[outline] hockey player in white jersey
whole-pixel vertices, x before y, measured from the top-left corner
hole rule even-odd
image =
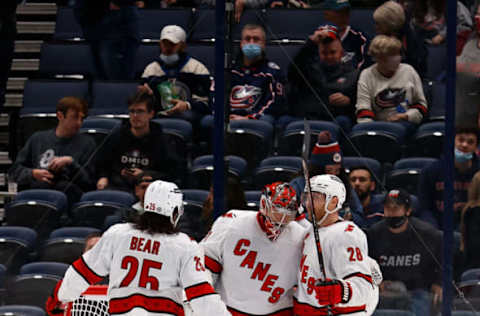
[[[117,224],[105,232],[98,243],[70,266],[58,291],[58,299],[63,302],[75,300],[91,285],[101,280],[104,276],[109,275],[108,296],[110,314],[143,316],[152,315],[183,315],[182,298],[184,289],[190,306],[197,315],[230,315],[218,294],[215,293],[203,264],[203,254],[198,244],[183,233],[178,233],[175,227],[183,211],[183,195],[175,184],[162,181],[154,181],[146,190],[144,205],[145,212],[133,223]]]
[[[320,175],[310,178],[313,203],[313,208],[308,192],[304,192],[302,200],[309,214],[314,209],[317,222],[321,255],[318,254],[314,233],[313,224],[309,229],[308,236],[305,240],[298,278],[298,286],[295,296],[294,314],[299,316],[308,315],[370,315],[375,307],[378,300],[378,290],[371,274],[373,265],[368,255],[368,248],[365,234],[352,222],[343,220],[339,217],[338,212],[345,200],[346,196],[345,186],[339,178],[334,175]],[[320,257],[322,266],[318,263]]]
[[[294,221],[298,205],[294,189],[286,183],[276,182],[265,187],[262,193],[259,212],[249,211],[231,211],[215,221],[210,232],[205,237],[200,244],[204,249],[206,266],[216,281],[215,286],[233,316],[254,315],[289,316],[293,315],[293,288],[297,282],[297,274],[301,257],[301,248],[307,231]]]

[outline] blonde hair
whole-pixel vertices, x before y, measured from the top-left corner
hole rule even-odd
[[[405,13],[403,7],[399,3],[392,1],[387,1],[376,9],[373,14],[373,17],[376,24],[383,26],[388,29],[388,33],[389,35],[397,33],[402,29],[405,23]]]
[[[401,53],[402,44],[400,40],[396,38],[391,36],[381,35],[377,35],[372,41],[370,45],[368,53],[373,57],[382,56],[393,56]]]

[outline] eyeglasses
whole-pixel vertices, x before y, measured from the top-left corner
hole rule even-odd
[[[131,115],[142,115],[148,112],[144,110],[135,110],[131,109],[127,112]]]

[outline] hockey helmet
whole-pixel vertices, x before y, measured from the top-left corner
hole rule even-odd
[[[169,217],[171,222],[175,227],[179,219],[183,214],[183,195],[182,193],[175,183],[158,180],[151,183],[146,190],[144,200],[144,211],[152,212]]]
[[[346,191],[345,186],[341,179],[335,175],[327,174],[319,175],[310,178],[310,184],[312,192],[317,192],[325,194],[325,208],[326,214],[332,213],[337,211],[342,208],[342,206],[346,199]],[[333,197],[337,197],[338,201],[337,207],[333,210],[329,211],[327,207]],[[304,192],[307,193],[307,186],[305,186]]]

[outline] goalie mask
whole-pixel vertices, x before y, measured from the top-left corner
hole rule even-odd
[[[265,220],[264,224],[269,238],[273,240],[277,239],[284,227],[294,220],[298,209],[298,205],[295,191],[288,183],[276,182],[265,186],[263,190],[260,202],[260,212]]]
[[[171,222],[175,227],[179,219],[183,214],[183,195],[179,188],[174,183],[158,180],[151,183],[146,190],[144,200],[144,210],[150,212],[169,217]]]
[[[325,213],[318,223],[321,224],[329,214],[336,212],[341,209],[346,199],[346,191],[345,186],[341,179],[334,175],[328,174],[324,174],[322,175],[318,175],[310,178],[310,184],[312,193],[316,192],[321,193],[325,195],[325,205],[324,207]],[[334,197],[337,197],[338,201],[336,208],[332,210],[328,210],[328,206]],[[307,190],[307,186],[305,186],[305,190],[302,196],[302,204],[306,205],[305,203],[305,199],[309,199]]]

